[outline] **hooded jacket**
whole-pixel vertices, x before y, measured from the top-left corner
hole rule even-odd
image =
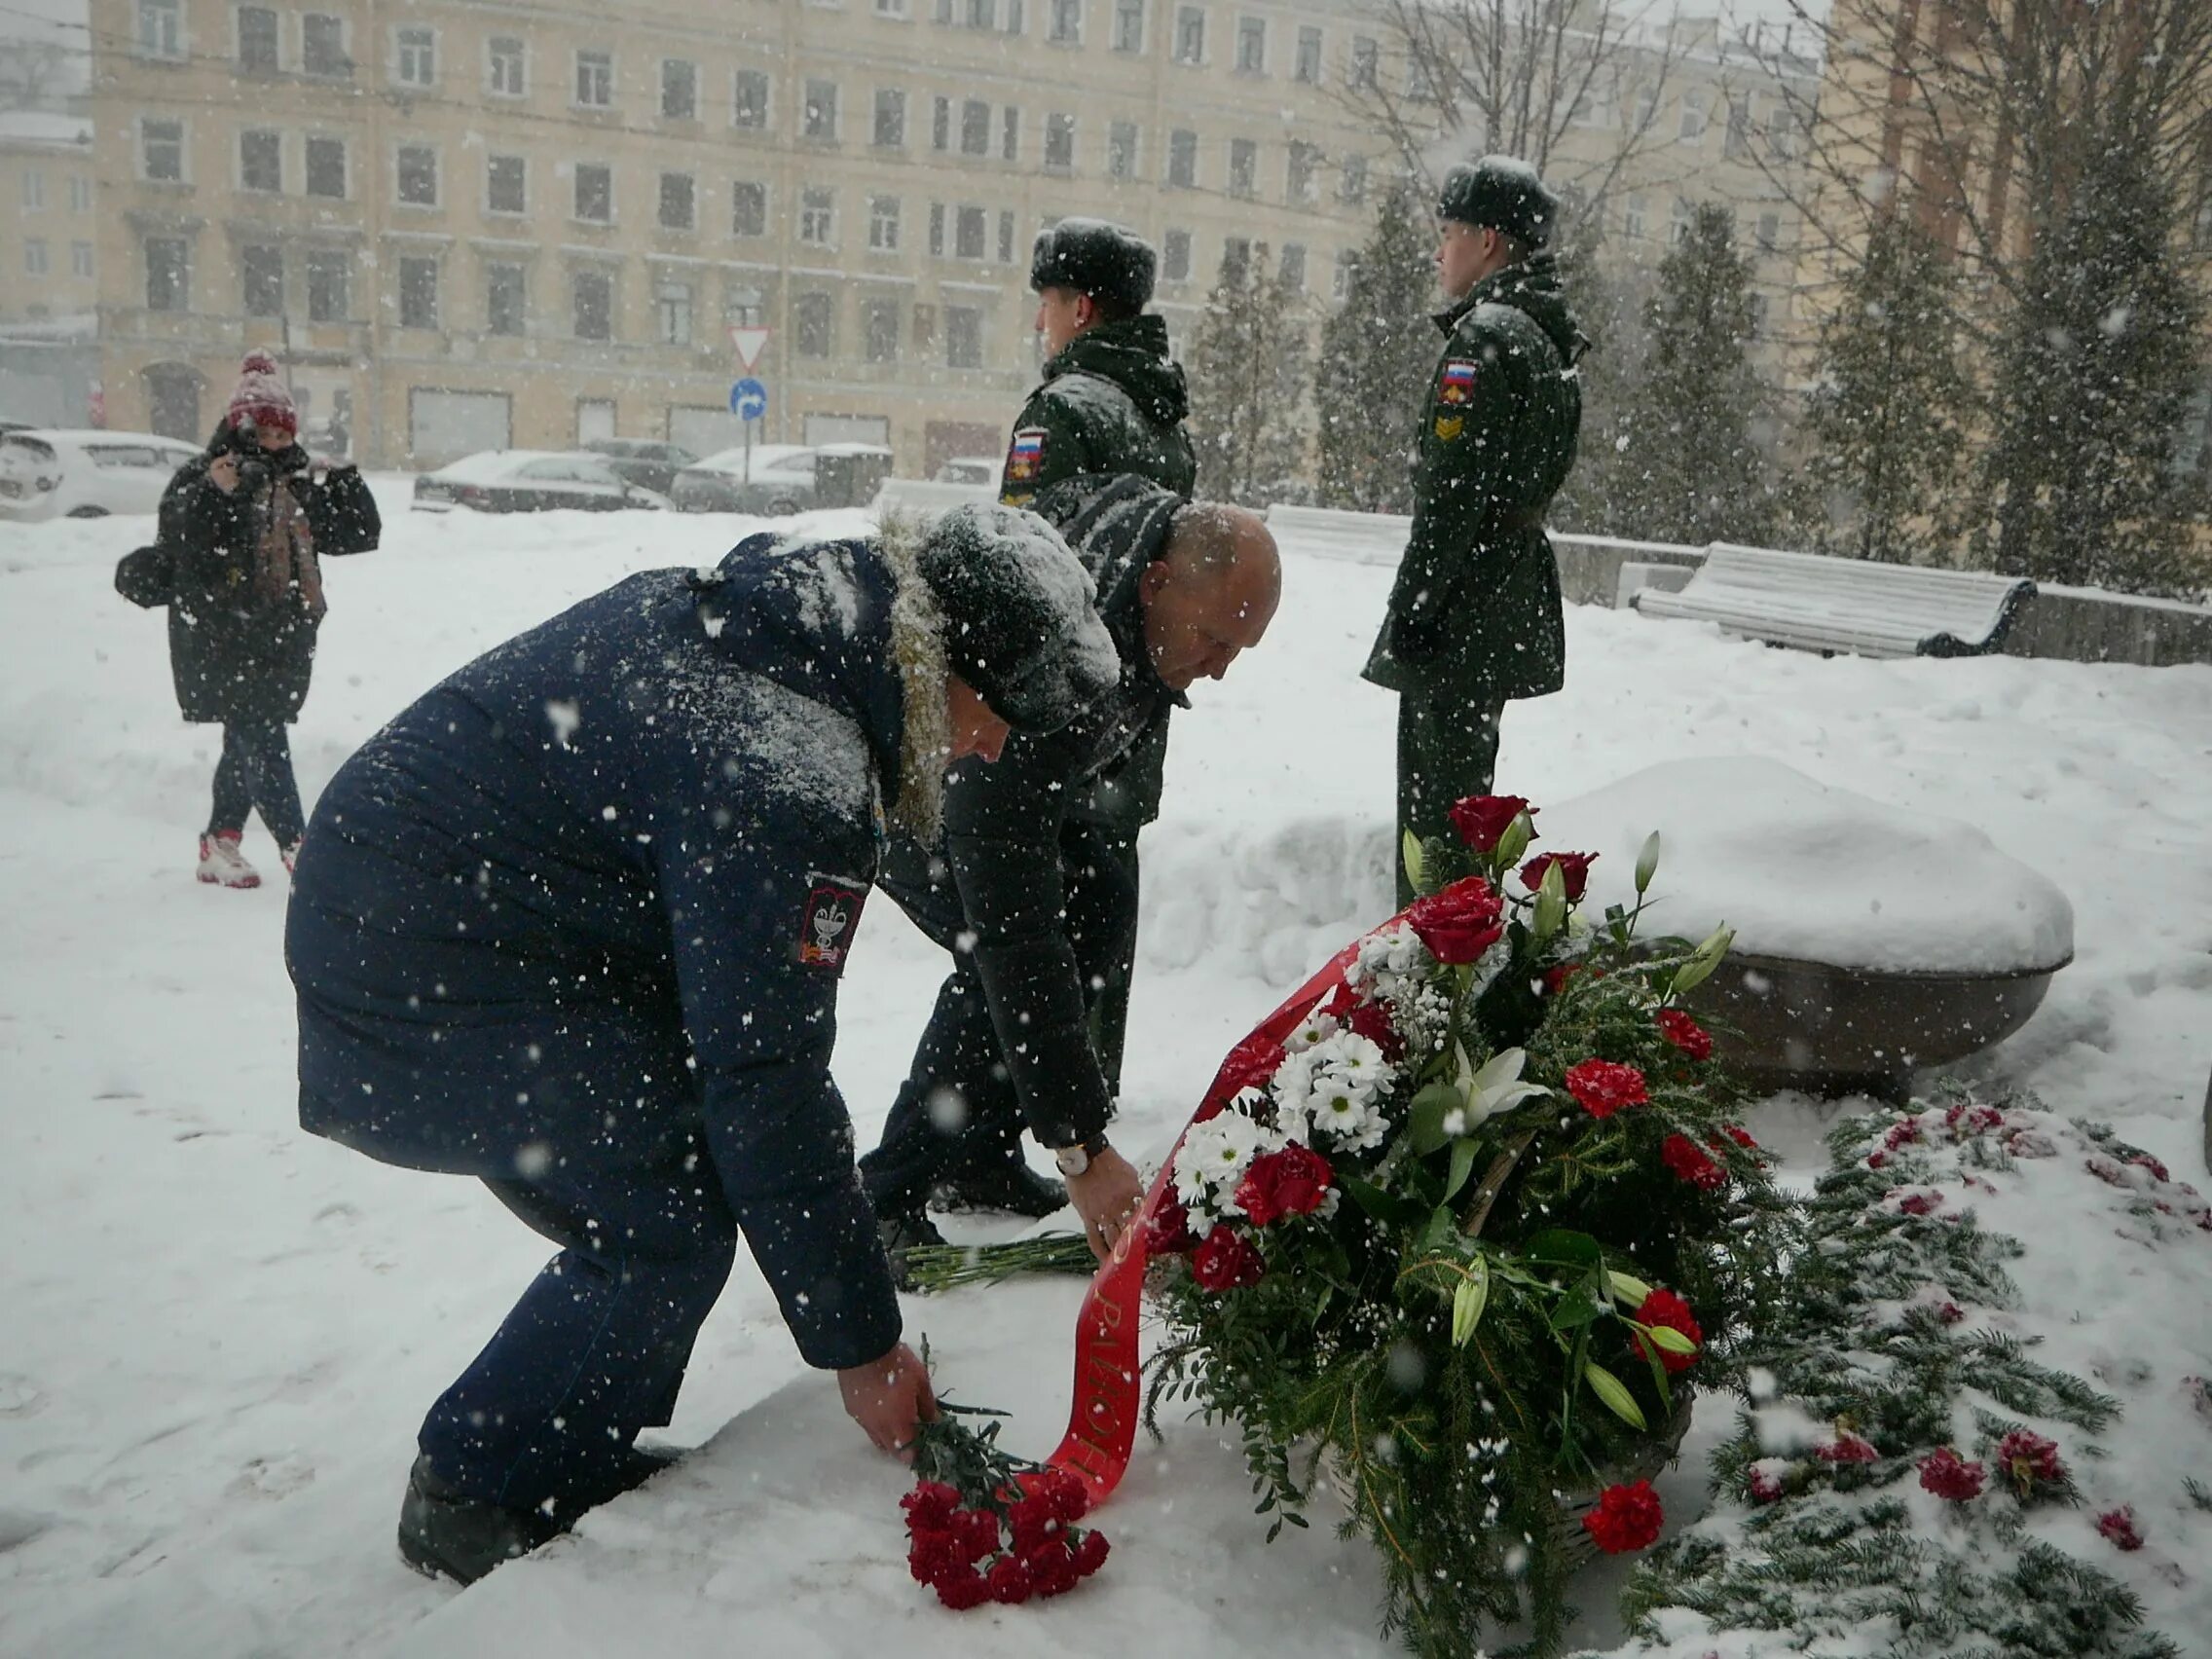
[[[1073,340],[1045,363],[1042,381],[1018,414],[1002,475],[1002,502],[1026,507],[1042,490],[1080,475],[1134,473],[1187,498],[1196,484],[1196,460],[1182,424],[1190,411],[1184,372],[1169,356],[1166,325],[1159,315],[1149,313],[1097,325]]]
[[[402,1165],[515,1180],[545,1155],[665,1169],[696,1136],[807,1360],[822,1368],[857,1365],[887,1351],[901,1332],[893,1286],[854,1167],[851,1124],[830,1070],[838,977],[873,875],[882,812],[927,825],[941,773],[905,756],[940,753],[942,695],[918,692],[910,731],[906,685],[941,686],[942,648],[876,541],[787,542],[763,534],[740,543],[708,574],[666,570],[633,576],[467,665],[398,717],[343,766],[319,800],[298,866],[285,940],[299,1010],[303,1126]]]
[[[1434,319],[1447,338],[1423,407],[1411,532],[1383,623],[1365,672],[1367,680],[1394,690],[1495,702],[1549,694],[1564,684],[1564,621],[1557,568],[1543,530],[1543,513],[1573,465],[1582,405],[1575,365],[1588,346],[1567,305],[1554,256],[1541,254],[1484,278],[1462,301]]]

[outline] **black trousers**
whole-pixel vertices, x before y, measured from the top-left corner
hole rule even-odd
[[[1021,1109],[972,957],[954,947],[966,922],[948,872],[931,882],[915,870],[909,880],[888,872],[881,884],[927,934],[955,954],[953,971],[944,982],[877,1147],[860,1161],[864,1185],[879,1216],[921,1207],[934,1186],[1021,1156]],[[1093,1038],[1110,1088],[1116,1091],[1137,922],[1137,867],[1134,830],[1070,820],[1061,831],[1064,922],[1083,983]]]
[[[296,845],[304,834],[305,819],[291,759],[285,723],[280,720],[225,721],[221,755],[214,777],[209,833],[237,834],[244,829],[249,811],[258,811],[266,828],[281,848]]]
[[[1404,908],[1416,896],[1406,874],[1401,850],[1408,831],[1420,840],[1455,834],[1449,816],[1451,806],[1464,796],[1492,793],[1503,702],[1485,697],[1469,698],[1408,692],[1401,694],[1397,732],[1397,839],[1392,848],[1398,905]]]

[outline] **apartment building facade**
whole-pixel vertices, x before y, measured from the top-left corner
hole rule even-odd
[[[0,325],[50,322],[93,315],[97,302],[94,165],[92,121],[79,116],[39,110],[0,110]]]

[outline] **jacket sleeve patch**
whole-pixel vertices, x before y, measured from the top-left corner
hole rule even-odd
[[[1437,415],[1433,424],[1434,435],[1437,439],[1447,442],[1456,440],[1464,430],[1464,418],[1456,415]]]
[[[1018,429],[1014,434],[1006,460],[1005,480],[1009,485],[1036,480],[1043,470],[1047,429],[1040,427]]]
[[[1478,366],[1473,359],[1456,358],[1447,360],[1440,371],[1438,383],[1438,402],[1455,406],[1465,404],[1472,398]]]
[[[816,871],[809,874],[807,896],[798,920],[795,958],[804,967],[841,971],[857,929],[869,884],[847,877]]]

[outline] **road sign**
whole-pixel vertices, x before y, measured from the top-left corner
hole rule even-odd
[[[733,325],[729,328],[729,335],[742,370],[749,374],[759,358],[770,337],[770,331],[767,327]]]
[[[762,382],[750,376],[735,382],[731,387],[729,405],[732,414],[748,422],[764,419],[768,403],[767,389]]]

